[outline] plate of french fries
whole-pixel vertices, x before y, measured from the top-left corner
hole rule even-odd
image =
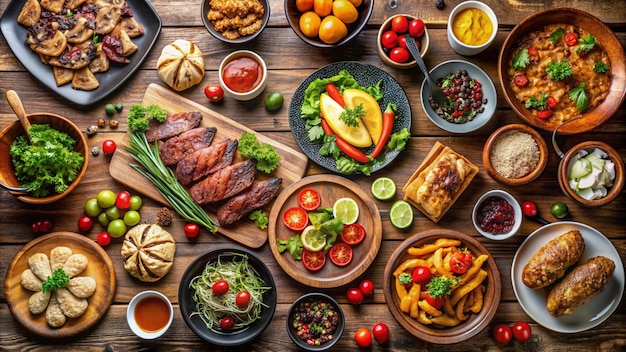
[[[489,325],[495,314],[499,304],[501,295],[501,280],[499,270],[493,257],[484,246],[471,236],[455,230],[434,229],[414,234],[399,245],[389,258],[384,273],[384,292],[390,311],[394,317],[408,332],[425,341],[440,344],[451,344],[464,341],[476,335]]]

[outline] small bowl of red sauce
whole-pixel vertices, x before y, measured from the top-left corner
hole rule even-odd
[[[520,227],[522,222],[522,211],[519,202],[508,192],[501,190],[491,190],[482,195],[478,200],[473,208],[472,219],[475,228],[483,236],[493,240],[504,240],[509,238],[516,234]]]
[[[142,291],[132,298],[127,308],[127,322],[132,331],[139,337],[146,340],[155,339],[161,336],[168,330],[172,323],[174,315],[173,306],[167,297],[162,293],[155,291]]]
[[[238,100],[243,101],[251,100],[259,96],[265,88],[267,81],[267,68],[265,62],[259,55],[254,52],[246,50],[240,50],[231,53],[223,59],[219,67],[219,82],[224,90],[226,95]]]

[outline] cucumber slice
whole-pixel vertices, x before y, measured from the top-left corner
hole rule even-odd
[[[585,158],[581,158],[574,162],[570,170],[568,178],[571,180],[577,180],[582,178],[589,174],[592,170],[592,166],[590,161]]]

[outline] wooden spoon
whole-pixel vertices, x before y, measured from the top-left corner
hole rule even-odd
[[[24,130],[32,144],[32,142],[29,129],[31,125],[30,121],[28,120],[27,115],[24,108],[22,103],[17,93],[13,90],[7,90],[6,95],[7,99],[14,112],[15,112]]]

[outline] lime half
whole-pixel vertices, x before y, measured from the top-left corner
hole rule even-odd
[[[389,214],[391,223],[397,228],[402,229],[408,228],[412,224],[413,220],[413,210],[411,205],[407,202],[403,200],[397,200],[392,206]]]
[[[308,250],[314,252],[322,250],[326,244],[327,240],[326,241],[326,236],[312,225],[305,228],[301,234],[301,237],[300,237],[303,247]]]
[[[374,197],[379,200],[388,200],[394,197],[396,193],[396,185],[394,181],[390,178],[386,177],[379,177],[372,183],[371,187],[371,191]]]
[[[336,201],[333,206],[333,217],[341,219],[344,224],[352,224],[356,222],[359,216],[359,210],[358,205],[354,199],[345,197],[346,198],[341,198]]]

